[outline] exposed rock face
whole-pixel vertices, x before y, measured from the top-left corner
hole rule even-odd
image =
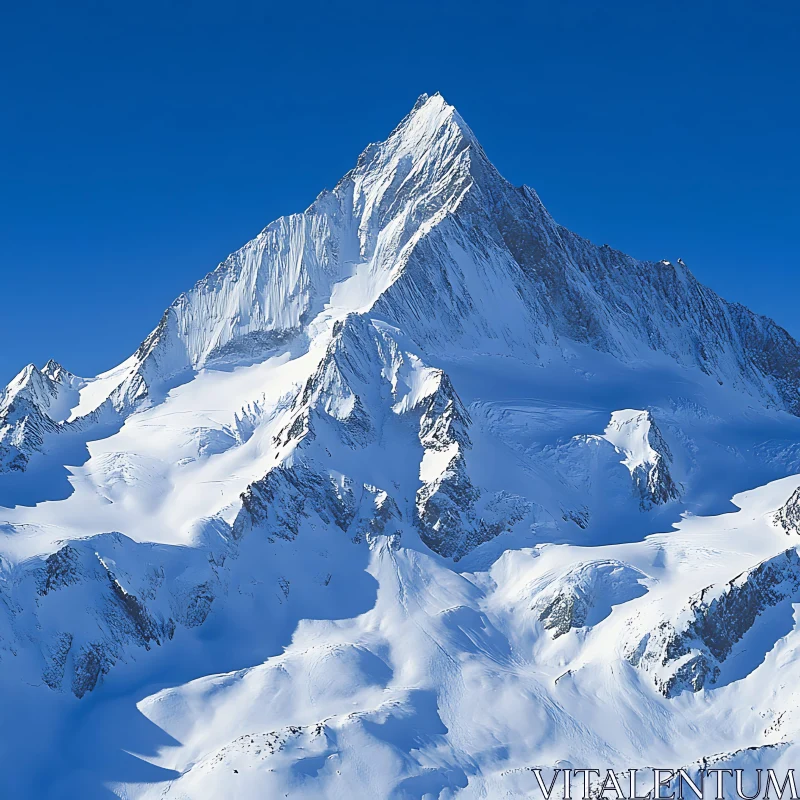
[[[333,426],[338,436],[352,449],[363,448],[373,440],[387,410],[382,408],[387,396],[380,391],[385,380],[383,369],[396,370],[403,358],[394,342],[364,317],[352,315],[334,324],[331,341],[321,362],[306,382],[302,392],[297,395],[293,404],[294,419],[287,433],[287,441],[297,437],[303,430],[313,434],[314,418],[323,419]]]
[[[800,488],[798,488],[775,515],[774,522],[788,534],[796,534],[800,533]]]
[[[627,409],[613,412],[603,434],[585,433],[559,439],[542,447],[520,448],[518,443],[520,435],[524,436],[524,421],[515,420],[513,412],[510,418],[481,420],[501,439],[544,474],[539,490],[543,499],[558,498],[559,502],[550,504],[550,514],[587,532],[587,542],[594,531],[614,523],[614,518],[635,506],[643,515],[681,499],[683,489],[673,475],[673,454],[651,411]],[[691,445],[677,436],[678,453],[684,457]]]
[[[546,630],[550,631],[554,639],[573,630],[596,624],[610,614],[613,605],[625,602],[645,594],[646,590],[643,584],[646,577],[642,572],[622,562],[610,560],[588,562],[580,564],[557,576],[548,576],[545,585],[538,593],[532,608]]]
[[[32,454],[42,450],[46,435],[57,430],[58,424],[47,412],[56,406],[64,385],[61,381],[51,378],[48,369],[41,371],[29,364],[11,383],[0,398],[0,471],[24,471]]]
[[[418,403],[417,407],[421,412],[419,427],[419,438],[424,450],[420,476],[422,485],[417,492],[416,504],[417,520],[421,537],[429,547],[444,556],[461,555],[469,545],[464,536],[475,536],[474,527],[469,520],[480,492],[471,484],[466,468],[465,451],[472,447],[467,430],[471,421],[445,373],[437,372],[431,376],[435,389]]]
[[[352,540],[358,544],[364,537],[370,544],[379,536],[387,536],[396,542],[402,534],[402,515],[396,501],[385,491],[366,483],[357,518],[351,528],[353,533]]]
[[[646,634],[629,655],[630,661],[651,673],[660,692],[667,697],[673,697],[687,690],[695,692],[715,686],[721,674],[721,666],[731,653],[732,649],[754,625],[760,614],[778,604],[796,602],[800,593],[800,554],[793,548],[761,563],[722,586],[712,585],[691,598],[685,610],[674,620],[665,620],[651,633]]]
[[[431,392],[423,396],[412,408],[419,414],[419,441],[423,448],[420,476],[422,484],[416,494],[416,524],[422,540],[433,550],[443,556],[458,560],[479,545],[510,529],[531,511],[530,501],[506,492],[483,493],[474,486],[469,476],[466,455],[472,445],[468,432],[471,421],[448,376],[440,370],[432,370],[427,373]]]
[[[135,658],[136,649],[148,650],[171,640],[178,625],[192,628],[204,622],[222,585],[211,563],[198,551],[187,562],[186,555],[173,549],[137,544],[119,534],[106,534],[66,545],[46,558],[33,559],[11,572],[11,580],[1,587],[0,598],[9,623],[0,642],[0,660],[21,651],[31,629],[39,631],[40,650],[37,656],[26,650],[32,678],[38,675],[53,690],[70,691],[79,698],[92,691],[115,664]]]
[[[353,492],[349,482],[337,483],[331,475],[316,471],[306,464],[297,463],[289,467],[279,467],[269,472],[265,478],[252,484],[242,498],[242,510],[238,516],[233,529],[237,539],[257,525],[269,537],[293,539],[298,535],[301,522],[309,516],[312,511],[324,522],[332,522],[343,531],[347,531],[356,514]]]
[[[673,459],[672,454],[650,411],[627,411],[614,412],[604,437],[617,447],[625,456],[623,463],[628,467],[640,499],[640,505],[643,510],[680,498],[680,492],[671,475],[669,467]]]
[[[637,478],[642,496],[642,504],[661,505],[680,498],[680,493],[670,473],[669,466],[673,459],[672,454],[658,427],[648,411],[649,427],[647,438],[647,442],[650,448],[655,455],[651,464],[643,469],[644,475]]]
[[[385,439],[392,418],[406,419],[417,428],[416,439],[422,448],[418,488],[416,492],[414,522],[424,542],[438,554],[456,559],[513,526],[530,511],[530,502],[505,492],[482,494],[470,481],[466,455],[471,446],[469,435],[470,417],[445,371],[427,366],[420,357],[403,349],[395,338],[397,332],[352,314],[333,327],[333,338],[322,360],[293,401],[288,419],[275,439],[276,447],[297,448],[298,458],[292,465],[278,468],[249,488],[243,499],[247,518],[267,525],[278,535],[295,536],[307,504],[324,518],[333,513],[344,531],[351,523],[353,510],[351,501],[346,514],[337,509],[339,501],[330,495],[331,478],[319,464],[325,457],[315,446],[316,429],[323,424],[348,449],[359,450]],[[410,425],[402,428],[401,437],[405,441],[412,431]],[[390,498],[394,514],[401,515],[395,501]],[[236,531],[251,522],[237,522]],[[312,468],[307,457],[317,460]],[[270,512],[278,516],[267,522]],[[281,482],[283,489],[275,489],[276,482]]]

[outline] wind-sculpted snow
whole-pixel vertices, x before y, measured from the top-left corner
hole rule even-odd
[[[385,142],[369,145],[351,171],[304,212],[277,220],[176,300],[130,359],[98,376],[80,379],[55,362],[23,369],[0,398],[0,758],[0,793],[14,798],[97,797],[537,797],[532,768],[568,764],[627,770],[634,765],[787,763],[799,753],[800,703],[794,604],[800,600],[800,561],[787,536],[799,533],[800,348],[784,330],[698,284],[681,260],[644,262],[582,239],[555,223],[532,188],[512,186],[500,176],[457,111],[437,95],[421,99]]]

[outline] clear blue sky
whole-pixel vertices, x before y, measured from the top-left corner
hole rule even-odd
[[[683,258],[696,275],[729,299],[742,301],[800,335],[798,250],[800,142],[800,3],[748,2],[502,2],[238,2],[40,2],[4,3],[0,25],[0,150],[3,162],[0,183],[0,385],[27,363],[54,357],[78,374],[92,375],[126,358],[156,323],[167,304],[230,253],[281,214],[300,211],[351,167],[365,144],[385,137],[422,92],[440,91],[464,116],[501,172],[512,182],[534,185],[557,220],[585,236],[644,258]]]

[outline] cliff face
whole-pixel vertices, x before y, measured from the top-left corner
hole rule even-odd
[[[33,684],[40,683],[57,692],[70,692],[79,698],[92,691],[116,664],[135,661],[139,650],[147,651],[169,643],[179,626],[190,628],[203,624],[223,584],[219,568],[224,562],[224,549],[216,554],[216,560],[201,553],[179,553],[172,549],[140,544],[114,532],[67,544],[48,556],[32,559],[6,577],[3,587],[2,652]]]
[[[774,520],[777,525],[788,534],[796,534],[800,533],[800,489],[797,489],[787,501],[775,514]]]
[[[741,574],[726,584],[709,586],[690,598],[686,607],[680,611],[675,620],[665,620],[651,633],[647,634],[628,655],[632,663],[652,672],[658,689],[667,697],[673,697],[687,690],[696,692],[714,686],[720,677],[721,668],[733,649],[754,626],[763,613],[781,604],[796,602],[800,588],[800,557],[796,549],[789,549]]]

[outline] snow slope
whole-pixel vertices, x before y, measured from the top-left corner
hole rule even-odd
[[[800,483],[800,347],[783,329],[699,285],[682,262],[642,262],[582,239],[554,222],[530,187],[514,188],[499,175],[456,110],[437,95],[421,99],[385,142],[368,146],[352,171],[302,213],[276,221],[175,301],[133,356],[97,378],[77,378],[55,363],[23,369],[0,398],[0,684],[3,690],[0,783],[10,796],[38,798],[151,797],[525,797],[535,790],[530,766],[687,766],[707,759],[778,766],[797,755],[794,604],[800,600],[796,505]]]

